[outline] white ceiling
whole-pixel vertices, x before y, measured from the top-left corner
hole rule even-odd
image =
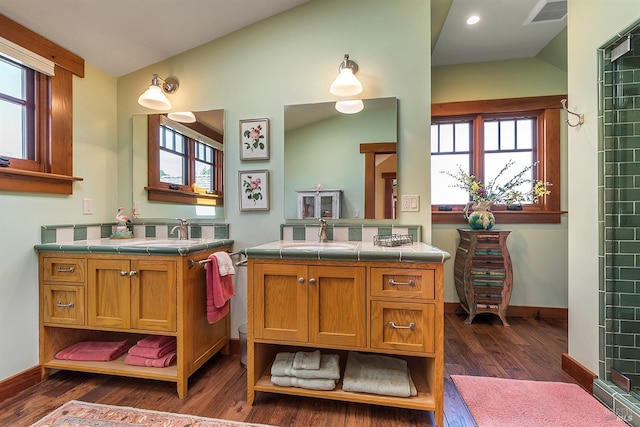
[[[559,21],[554,21],[525,24],[526,20],[547,2],[551,3],[559,0],[432,0],[432,8],[439,8],[433,15],[433,19],[440,20],[446,17],[432,54],[432,65],[436,66],[510,59],[533,57],[566,27],[567,17]],[[478,24],[470,26],[465,23],[466,19],[474,13],[482,17]],[[440,23],[434,21],[434,27],[438,27]],[[446,7],[450,4],[449,11],[446,15]]]
[[[256,22],[304,3],[309,0],[0,0],[0,13],[82,57],[88,62],[113,76],[118,77],[175,55],[225,35]]]
[[[310,0],[0,0],[0,13],[79,55],[91,64],[116,77],[120,76],[173,56],[266,18],[302,4]],[[526,18],[541,0],[431,0],[433,25],[437,38],[432,57],[433,66],[528,57],[534,56],[566,26],[566,17],[562,22],[522,25]],[[470,28],[464,22],[470,13],[479,13],[483,19],[476,25]]]

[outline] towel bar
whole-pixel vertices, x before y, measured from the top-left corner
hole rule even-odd
[[[189,266],[190,268],[194,266],[195,265],[202,265],[210,262],[210,258],[200,260],[196,261],[192,259],[189,259]],[[241,252],[234,252],[229,254],[230,257],[241,255]],[[236,264],[236,265],[240,265],[240,264],[245,261],[241,261]]]

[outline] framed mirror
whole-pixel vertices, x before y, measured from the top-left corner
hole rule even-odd
[[[338,213],[332,213],[330,217],[335,219],[352,218],[378,219],[395,218],[395,197],[397,184],[397,97],[364,99],[364,109],[357,114],[341,114],[335,108],[335,102],[291,105],[284,106],[284,139],[285,219],[301,218],[299,212],[305,208],[299,206],[300,195],[315,191],[340,191],[340,208]],[[326,209],[321,208],[314,216],[319,217]]]
[[[133,188],[133,205],[138,208],[138,217],[151,218],[166,216],[167,210],[185,215],[183,205],[194,205],[194,217],[201,214],[211,217],[223,217],[222,194],[217,189],[222,188],[224,139],[224,110],[195,111],[196,123],[177,123],[160,114],[133,116],[132,180]],[[177,173],[172,166],[176,160],[180,167]],[[178,144],[178,140],[182,141],[182,145]]]

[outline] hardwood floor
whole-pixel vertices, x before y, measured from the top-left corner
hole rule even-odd
[[[264,393],[259,393],[253,408],[246,404],[246,372],[240,365],[238,355],[217,355],[190,378],[188,398],[179,399],[174,384],[157,381],[69,372],[59,372],[27,390],[0,403],[0,426],[28,426],[62,404],[72,399],[107,404],[134,407],[279,426],[386,427],[433,426],[431,413],[412,410],[398,409]],[[522,379],[573,382],[561,369],[561,354],[567,351],[567,322],[563,320],[509,317],[511,327],[503,327],[496,315],[478,315],[472,325],[465,325],[463,315],[447,314],[445,320],[445,375],[460,374]],[[475,425],[466,408],[450,380],[445,380],[445,425],[449,427],[465,427]]]

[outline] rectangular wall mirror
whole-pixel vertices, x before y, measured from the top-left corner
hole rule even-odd
[[[335,102],[291,105],[285,106],[284,113],[285,136],[284,140],[285,218],[292,219],[304,217],[342,219],[354,218],[379,219],[395,219],[395,199],[397,184],[397,98],[364,99],[364,110],[355,114],[341,114],[335,108]],[[339,212],[336,212],[335,197],[339,197]],[[311,196],[315,194],[321,199],[316,204]]]
[[[175,144],[165,147],[150,160],[157,162],[156,169],[161,178],[150,186],[149,177],[149,147],[152,136],[149,132],[150,117],[157,118],[152,122],[169,126],[172,122],[163,116],[161,121],[159,115],[138,115],[133,117],[132,177],[133,189],[132,200],[139,208],[139,218],[158,218],[170,216],[195,217],[201,214],[210,217],[223,218],[222,195],[216,200],[212,195],[210,186],[222,185],[223,171],[222,153],[224,149],[224,109],[194,112],[196,123],[178,123],[173,127],[184,136],[185,144],[182,150]],[[183,156],[185,163],[179,173],[163,170],[163,163],[165,168],[171,166],[168,161]],[[210,180],[211,184],[206,184],[198,175],[197,169],[205,166],[217,175]],[[186,212],[184,207],[191,205],[193,213]],[[185,180],[183,184],[175,183],[176,179]],[[183,151],[190,145],[192,152]],[[157,157],[165,156],[164,163]],[[155,134],[157,146],[159,135]],[[186,140],[191,140],[192,144],[186,144]]]

